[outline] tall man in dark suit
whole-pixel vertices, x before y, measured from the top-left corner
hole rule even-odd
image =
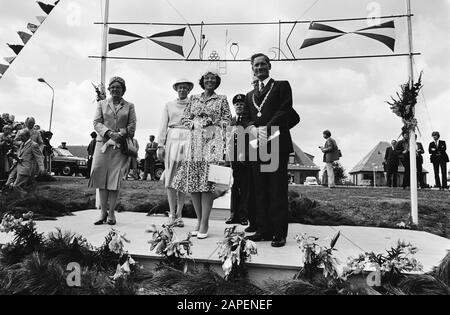
[[[92,132],[90,135],[92,139],[89,144],[87,149],[88,155],[87,167],[88,169],[86,176],[85,176],[87,179],[90,178],[91,169],[92,165],[93,157],[95,150],[97,134],[96,132]]]
[[[251,171],[250,162],[244,157],[248,156],[245,144],[244,148],[244,152],[238,149],[238,132],[233,132],[232,136],[233,156],[231,156],[231,164],[233,171],[233,184],[231,190],[231,213],[230,217],[226,222],[226,224],[238,224],[247,225],[251,216],[251,226],[255,226],[253,217],[251,213],[249,218],[249,210],[250,202],[249,204],[250,192],[250,179]],[[245,103],[245,95],[239,94],[232,99],[236,114],[236,117],[234,117],[232,122],[234,126],[242,126],[242,119]]]
[[[441,190],[448,188],[447,181],[447,168],[446,163],[449,162],[449,158],[446,152],[446,144],[444,140],[440,140],[440,133],[436,131],[432,133],[434,141],[429,144],[429,151],[431,163],[433,164],[435,177],[436,186]],[[439,173],[439,168],[441,168],[442,180],[440,182]]]
[[[246,94],[246,105],[244,109],[244,125],[252,136],[257,138],[259,142],[257,161],[252,163],[252,173],[256,205],[256,221],[257,229],[256,233],[248,238],[254,241],[272,241],[271,246],[276,247],[281,247],[285,245],[288,227],[288,174],[287,169],[289,154],[294,151],[289,129],[299,122],[299,118],[292,105],[292,91],[288,81],[274,81],[269,75],[271,68],[270,60],[266,55],[258,53],[251,57],[252,70],[258,81],[254,90]],[[268,170],[267,165],[275,161],[278,166],[273,170]],[[269,137],[275,136],[278,129],[280,135],[269,142]],[[266,159],[265,152],[269,154],[270,160]]]
[[[396,150],[397,141],[396,140],[392,140],[391,142],[391,146],[387,147],[385,153],[384,159],[384,163],[386,166],[387,182],[387,186],[390,187],[397,187],[397,178],[399,162],[399,151]]]
[[[149,140],[150,142],[146,144],[145,155],[144,172],[142,180],[147,180],[149,170],[150,172],[151,180],[154,181],[155,179],[155,162],[157,158],[156,151],[157,153],[158,146],[157,142],[153,141],[155,140],[155,136],[154,135],[150,135]]]

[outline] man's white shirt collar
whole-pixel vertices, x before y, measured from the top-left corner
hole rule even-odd
[[[269,77],[268,77],[264,80],[259,82],[262,82],[264,85],[264,87],[267,86],[268,83],[271,79],[270,75]]]

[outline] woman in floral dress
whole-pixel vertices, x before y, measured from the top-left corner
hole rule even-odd
[[[199,82],[204,92],[198,95],[193,95],[183,114],[182,122],[191,132],[190,141],[190,145],[186,159],[178,170],[172,182],[172,188],[186,193],[190,193],[198,221],[196,228],[190,233],[200,239],[206,238],[209,225],[209,218],[214,198],[213,194],[215,187],[213,183],[208,181],[208,172],[209,164],[216,164],[223,159],[225,142],[224,136],[226,127],[230,125],[231,121],[231,115],[229,105],[226,96],[222,95],[217,95],[215,91],[221,82],[220,76],[216,72],[208,71],[201,78]]]

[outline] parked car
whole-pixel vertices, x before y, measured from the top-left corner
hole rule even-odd
[[[158,160],[156,161],[155,162],[155,166],[154,170],[155,172],[154,177],[155,175],[156,180],[160,180],[162,174],[165,169],[164,161]],[[145,159],[140,159],[139,162],[139,170],[143,173],[144,171]]]
[[[319,185],[316,177],[315,177],[309,176],[311,177],[306,177],[305,182],[304,180],[304,185],[309,186],[317,186]]]
[[[53,148],[53,155],[51,167],[53,172],[58,175],[71,176],[74,174],[78,174],[80,173],[84,176],[86,176],[88,171],[87,164],[87,160],[88,159],[74,156],[69,150],[65,149],[57,148]]]

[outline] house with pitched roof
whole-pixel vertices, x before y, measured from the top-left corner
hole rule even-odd
[[[294,152],[289,156],[288,173],[292,182],[296,184],[303,184],[306,178],[311,176],[317,178],[319,181],[319,176],[320,168],[313,162],[314,156],[313,156],[302,151],[299,146],[294,143],[293,142]]]
[[[375,186],[386,186],[386,172],[385,174],[383,163],[386,150],[390,145],[390,143],[385,141],[381,141],[349,172],[352,183],[356,186],[373,186],[375,177]],[[405,170],[401,162],[398,169],[397,180],[398,186],[402,185]],[[424,178],[424,183],[427,184],[426,177],[428,172],[424,168],[421,173]]]

